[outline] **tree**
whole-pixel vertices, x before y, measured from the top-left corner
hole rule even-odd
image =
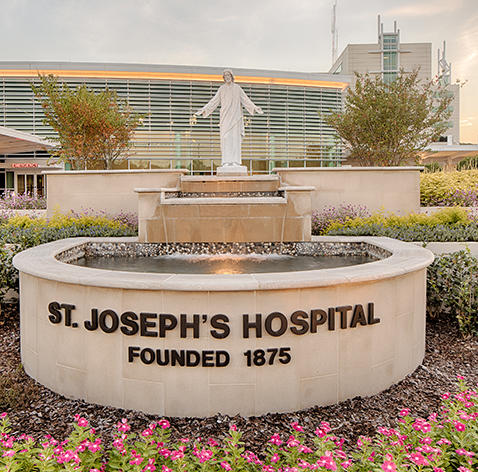
[[[57,77],[50,75],[39,75],[40,84],[32,84],[32,89],[36,98],[40,101],[45,117],[44,122],[55,130],[58,135],[59,146],[51,153],[61,161],[69,163],[73,169],[81,169],[89,167],[98,167],[106,169],[111,169],[113,162],[124,158],[131,147],[131,141],[134,131],[142,121],[143,116],[134,112],[126,102],[118,99],[116,92],[107,89],[97,92],[89,90],[84,84],[73,90],[64,84],[60,85]]]
[[[393,82],[385,83],[380,76],[373,77],[368,74],[356,74],[355,88],[347,90],[343,112],[330,114],[327,121],[344,141],[350,152],[349,158],[358,160],[361,166],[394,166],[417,160],[418,154],[447,130],[450,126],[446,121],[451,115],[450,104],[454,96],[438,81],[421,81],[418,77],[418,70],[408,74],[402,70]]]

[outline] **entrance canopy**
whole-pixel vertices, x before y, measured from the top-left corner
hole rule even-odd
[[[55,146],[44,139],[28,133],[23,132],[10,128],[0,126],[0,155],[5,154],[13,154],[38,150],[47,150]]]

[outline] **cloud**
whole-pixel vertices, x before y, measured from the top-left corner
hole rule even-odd
[[[423,1],[420,3],[414,2],[401,6],[390,9],[385,12],[386,15],[406,17],[427,16],[427,17],[456,11],[463,5],[463,0],[457,0],[453,1],[447,0],[436,0],[432,2],[428,1]]]
[[[463,79],[471,79],[472,76],[478,78],[477,69],[478,71],[478,53],[477,49],[478,39],[478,15],[475,15],[467,20],[463,25],[458,40],[460,54],[458,59],[455,63],[456,70]]]

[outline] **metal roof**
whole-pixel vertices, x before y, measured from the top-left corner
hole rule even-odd
[[[55,146],[44,139],[28,133],[23,132],[10,128],[0,126],[0,154],[13,154],[38,150],[46,150]]]

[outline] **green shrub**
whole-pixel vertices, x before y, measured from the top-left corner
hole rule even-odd
[[[329,231],[326,235],[357,236],[382,236],[407,241],[440,242],[445,242],[478,241],[478,225],[474,223],[466,225],[453,225],[455,226],[441,225],[432,226],[426,225],[396,226],[388,227],[378,224],[370,224],[353,227],[340,227]]]
[[[422,214],[412,214],[404,216],[399,216],[392,214],[377,213],[367,218],[354,218],[341,223],[336,222],[330,225],[326,234],[331,235],[358,236],[384,236],[405,241],[446,242],[469,241],[478,241],[478,224],[466,209],[457,207],[443,209],[430,215]]]
[[[432,265],[428,267],[427,278],[427,313],[430,317],[447,316],[456,318],[461,332],[465,335],[478,335],[478,259],[472,256],[469,251],[461,251],[450,254],[437,256]]]
[[[471,156],[463,159],[457,164],[456,169],[458,171],[469,170],[474,169],[478,169],[478,155],[474,156]]]
[[[425,164],[424,167],[424,172],[427,173],[441,172],[443,169],[441,165],[437,162],[430,162],[432,163]]]
[[[422,206],[448,206],[453,205],[470,206],[474,206],[478,205],[478,168],[471,170],[448,172],[422,173],[420,177],[420,198]]]
[[[370,216],[370,213],[365,206],[361,205],[345,204],[341,204],[337,206],[330,206],[313,212],[311,218],[312,234],[317,235],[321,235],[325,234],[330,226],[334,223],[338,223],[340,224],[359,217],[366,217]]]
[[[19,245],[6,246],[3,244],[0,248],[0,304],[4,303],[7,295],[10,290],[18,290],[18,271],[14,267],[12,263],[13,256],[21,250]]]
[[[473,221],[465,208],[454,207],[444,209],[436,212],[431,215],[427,215],[422,213],[414,213],[402,216],[399,216],[392,213],[376,213],[367,217],[359,217],[346,220],[343,222],[335,222],[330,225],[327,234],[335,234],[335,231],[344,228],[348,228],[352,229],[367,226],[371,227],[392,228],[397,227],[408,228],[418,226],[433,227],[443,225],[449,226],[454,225],[470,225]]]
[[[57,214],[50,218],[36,218],[28,216],[14,216],[10,218],[0,226],[0,303],[5,303],[5,296],[10,289],[18,291],[18,271],[13,267],[12,262],[14,255],[28,248],[56,240],[75,237],[111,237],[134,236],[138,233],[133,220],[129,219],[127,223],[100,215],[79,215],[73,214],[67,215]]]

